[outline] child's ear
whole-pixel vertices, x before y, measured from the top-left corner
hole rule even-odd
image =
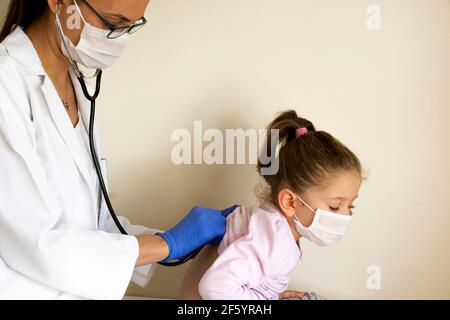
[[[290,218],[294,216],[296,211],[297,206],[298,207],[296,195],[289,189],[287,188],[283,188],[285,189],[280,190],[277,197],[278,205],[283,214],[288,218]]]

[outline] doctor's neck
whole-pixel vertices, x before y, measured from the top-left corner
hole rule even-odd
[[[41,60],[44,69],[49,76],[57,81],[64,81],[70,68],[70,64],[68,60],[61,51],[60,44],[60,38],[57,32],[52,12],[48,9],[47,12],[40,17],[29,26],[25,31],[25,32],[30,39]]]

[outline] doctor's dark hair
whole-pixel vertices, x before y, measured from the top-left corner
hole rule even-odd
[[[47,0],[11,0],[7,12],[3,25],[0,32],[0,43],[14,30],[16,26],[20,26],[24,29],[28,28],[31,24],[45,12],[48,7],[48,3]]]
[[[270,166],[274,163],[263,164],[259,158],[257,169],[267,184],[266,188],[258,190],[258,195],[261,200],[276,204],[279,191],[287,187],[300,194],[309,188],[316,186],[320,187],[325,185],[328,180],[338,173],[354,170],[362,176],[362,166],[357,156],[342,143],[327,132],[317,130],[311,121],[297,116],[296,110],[289,110],[282,113],[268,125],[266,140],[267,146],[271,146],[271,130],[279,129],[279,141],[280,147],[277,159],[278,163],[278,171],[271,175],[262,175],[261,169]],[[297,131],[301,128],[307,128],[307,133],[297,136]],[[271,147],[267,151],[268,158],[273,159],[270,153]]]

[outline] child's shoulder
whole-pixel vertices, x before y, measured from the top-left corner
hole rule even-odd
[[[286,237],[291,237],[289,224],[283,214],[273,205],[267,202],[265,202],[259,205],[238,207],[234,212],[227,217],[227,232],[225,238],[226,245],[244,236],[250,235],[250,238],[261,243],[272,243],[272,244],[285,241]]]
[[[254,206],[247,208],[245,208],[249,211],[251,219],[254,219],[262,221],[266,221],[269,223],[275,223],[277,224],[285,219],[282,213],[272,204],[268,202],[264,202],[259,205]]]
[[[296,265],[298,259],[299,251],[290,226],[284,215],[273,204],[265,202],[258,206],[251,207],[251,212],[249,224],[249,233],[254,241],[256,241],[259,248],[266,248],[266,261],[270,262],[272,272],[289,269]]]
[[[253,233],[257,233],[264,237],[275,237],[279,239],[282,234],[289,233],[290,229],[288,224],[283,214],[272,204],[267,202],[263,202],[263,203],[257,206],[248,207],[243,209],[248,216],[249,222],[249,232]]]

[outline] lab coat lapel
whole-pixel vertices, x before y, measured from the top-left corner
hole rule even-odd
[[[81,153],[83,152],[76,136],[73,126],[55,89],[49,77],[45,76],[42,88],[47,101],[47,105],[49,106],[49,111],[54,122],[70,153],[91,191],[91,195],[93,193],[92,187],[89,183],[89,171],[82,159]]]
[[[89,169],[83,161],[82,152],[86,152],[81,148],[72,124],[51,80],[46,73],[30,39],[27,37],[22,28],[18,27],[3,41],[0,50],[5,50],[17,61],[21,64],[26,74],[33,76],[43,76],[43,81],[41,87],[51,117],[69,152],[77,166],[90,191],[93,201],[98,194],[96,189],[95,193],[89,181]],[[42,182],[41,176],[36,176],[40,168],[31,171],[35,179],[36,183],[39,187],[50,208],[55,211],[59,211],[58,203],[49,196],[51,192],[45,189],[48,185]],[[18,139],[10,140],[16,142],[14,147],[24,158],[31,169],[38,163],[34,153],[27,151],[25,142],[21,143]],[[80,95],[77,89],[78,102],[81,106],[80,111],[90,109],[84,106],[88,103],[83,94]],[[78,89],[79,85],[77,79],[72,77],[75,88]]]

